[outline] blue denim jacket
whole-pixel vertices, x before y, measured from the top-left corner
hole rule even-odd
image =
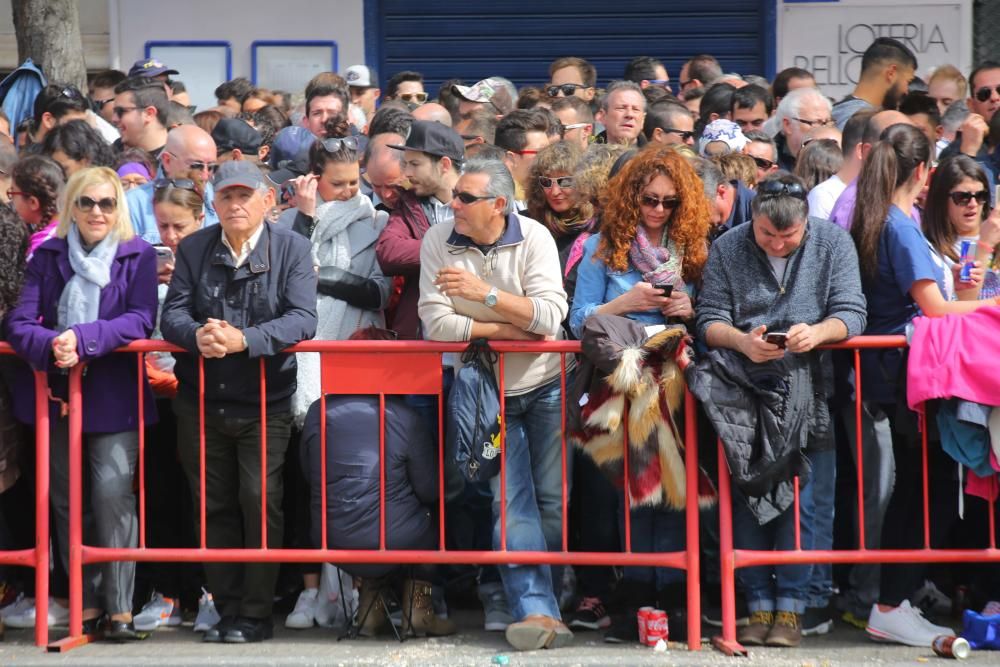
[[[569,321],[570,327],[575,337],[580,337],[584,323],[589,316],[600,306],[627,292],[637,283],[642,281],[642,274],[630,265],[627,271],[616,271],[609,269],[603,260],[594,257],[601,235],[596,233],[584,242],[584,253],[577,270],[577,279]],[[665,325],[665,319],[659,310],[628,313],[626,316],[645,325]],[[687,286],[687,291],[691,294],[691,287]]]

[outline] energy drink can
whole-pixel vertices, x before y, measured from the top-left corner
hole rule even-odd
[[[961,282],[971,282],[972,278],[971,273],[975,257],[975,250],[976,246],[975,242],[967,240],[962,240],[960,248],[960,269],[959,278]]]

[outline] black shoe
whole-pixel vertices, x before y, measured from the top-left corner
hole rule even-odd
[[[637,643],[639,639],[638,631],[637,612],[627,613],[623,614],[613,614],[611,624],[604,634],[604,641],[607,643]]]
[[[137,631],[134,626],[133,622],[127,622],[110,620],[105,635],[106,639],[118,641],[139,640],[147,639],[151,633]]]
[[[82,634],[85,636],[95,636],[103,634],[107,627],[107,615],[102,615],[94,618],[83,620],[82,625]]]
[[[237,619],[235,616],[222,616],[216,626],[206,631],[203,636],[203,641],[210,643],[221,643],[229,628],[233,626]]]
[[[821,635],[829,633],[833,627],[833,620],[831,608],[829,605],[822,608],[807,607],[801,619],[801,632],[802,636]]]
[[[686,608],[678,608],[668,609],[668,625],[669,641],[687,642],[688,638],[688,616]]]
[[[223,637],[224,643],[253,643],[262,641],[273,637],[273,623],[270,618],[264,619],[258,619],[246,617],[239,617],[235,623],[227,630]]]

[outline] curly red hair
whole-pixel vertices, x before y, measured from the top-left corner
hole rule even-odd
[[[680,201],[667,222],[669,237],[683,254],[682,275],[686,282],[698,283],[708,255],[707,239],[710,226],[710,212],[701,181],[686,159],[677,151],[667,146],[653,145],[643,150],[628,162],[616,176],[610,180],[605,191],[601,227],[601,239],[596,254],[612,271],[627,271],[629,264],[628,253],[641,219],[639,200],[644,187],[657,175],[666,175],[673,183]]]

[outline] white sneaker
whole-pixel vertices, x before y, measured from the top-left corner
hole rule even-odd
[[[34,598],[25,597],[23,593],[20,593],[17,597],[14,602],[0,609],[0,619],[6,621],[9,616],[22,613],[29,608],[34,607]]]
[[[938,635],[954,635],[952,629],[941,626],[936,626],[925,619],[919,610],[911,606],[908,600],[904,600],[899,606],[883,613],[875,603],[872,607],[868,622],[867,632],[873,641],[898,643],[925,648],[930,645]]]
[[[32,600],[32,605],[26,607],[18,613],[11,613],[4,619],[4,623],[11,628],[24,629],[34,628],[36,620],[36,608]],[[50,598],[48,605],[48,612],[47,619],[49,627],[58,626],[67,626],[69,622],[69,608],[63,607]]]
[[[139,631],[153,631],[162,625],[167,626],[176,626],[182,624],[181,609],[174,599],[165,597],[160,593],[154,591],[149,602],[145,604],[139,614],[134,617],[133,621],[135,629]]]
[[[308,629],[313,627],[316,621],[316,614],[318,603],[318,589],[305,589],[300,594],[298,598],[294,609],[286,618],[285,623],[285,627],[292,629]]]
[[[206,632],[216,626],[220,622],[221,618],[215,606],[213,596],[204,588],[202,588],[203,594],[199,600],[199,610],[193,628],[195,632]]]
[[[923,586],[911,595],[912,605],[918,608],[927,614],[950,614],[952,609],[952,600],[942,592],[938,588],[931,580],[925,580]]]

